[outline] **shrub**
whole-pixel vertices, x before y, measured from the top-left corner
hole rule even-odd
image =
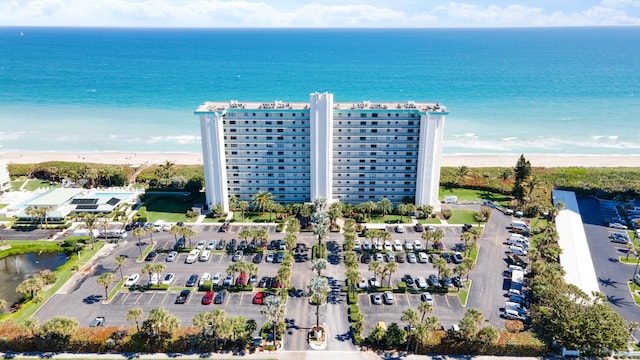
[[[404,281],[400,281],[398,284],[398,288],[393,292],[400,293],[406,293],[407,289],[407,286],[405,282]]]
[[[505,327],[507,331],[514,333],[520,332],[524,330],[524,325],[522,321],[516,320],[507,320],[505,324]]]
[[[357,304],[351,304],[349,308],[349,314],[359,313],[359,308]]]
[[[441,212],[444,219],[450,219],[452,215],[452,211],[448,209],[443,209]]]

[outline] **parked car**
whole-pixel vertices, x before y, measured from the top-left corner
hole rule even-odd
[[[175,251],[170,251],[167,256],[166,259],[167,262],[171,262],[175,261],[178,255],[179,254]]]
[[[256,286],[257,284],[257,275],[254,275],[250,276],[248,281],[247,284],[251,286]]]
[[[408,252],[406,256],[407,258],[407,262],[410,263],[416,263],[417,261],[416,254],[412,252]]]
[[[395,251],[402,251],[402,244],[400,240],[396,239],[394,240],[393,249]]]
[[[371,242],[368,240],[367,240],[363,243],[362,247],[363,251],[371,251],[372,247],[371,246]]]
[[[503,316],[504,318],[512,320],[517,320],[526,321],[527,319],[526,315],[522,314],[515,310],[511,309],[505,309]]]
[[[527,251],[521,247],[517,246],[509,246],[505,253],[510,254],[514,254],[520,256],[527,256]]]
[[[249,243],[245,240],[241,240],[238,245],[237,248],[237,250],[245,250],[247,248],[248,244]]]
[[[396,259],[396,262],[400,263],[404,263],[406,259],[406,258],[405,254],[401,253],[399,253],[395,255]]]
[[[214,250],[216,244],[216,240],[210,240],[207,244],[205,249],[208,250]]]
[[[207,272],[204,272],[202,276],[199,281],[199,285],[200,287],[203,286],[206,281],[211,280],[211,274]]]
[[[421,223],[417,223],[415,226],[415,231],[418,232],[423,232],[424,230],[424,225]]]
[[[416,239],[415,241],[414,239],[413,247],[415,251],[421,251],[423,250],[421,241]]]
[[[138,282],[140,278],[140,274],[139,273],[136,273],[132,274],[125,280],[124,285],[126,287],[135,286]]]
[[[386,304],[390,305],[394,303],[394,296],[392,292],[390,291],[385,291],[383,294],[383,299],[385,303]]]
[[[391,243],[389,240],[385,240],[384,243],[384,249],[387,251],[393,251]]]
[[[263,257],[263,253],[261,252],[257,252],[253,259],[253,263],[257,264],[261,263]]]
[[[227,275],[223,281],[223,286],[229,286],[233,285],[233,283],[234,277],[231,275]]]
[[[412,288],[415,286],[415,282],[413,278],[410,274],[406,274],[403,276],[403,280],[407,286],[407,287]]]
[[[423,252],[419,252],[417,256],[418,256],[418,261],[421,263],[428,263],[428,256]]]
[[[170,285],[173,281],[175,278],[175,274],[171,273],[167,273],[162,281],[162,284],[165,285]]]
[[[258,305],[262,305],[263,303],[265,293],[261,291],[258,291],[254,296],[252,303]]]
[[[361,279],[359,283],[358,288],[362,289],[366,289],[368,288],[368,284],[366,279]]]
[[[385,254],[385,258],[386,262],[395,262],[395,257],[393,253],[388,252]]]
[[[374,256],[375,261],[381,262],[385,259],[384,258],[383,254],[378,252],[379,253],[375,253]]]
[[[458,264],[462,263],[465,260],[460,252],[455,252],[452,256],[451,258],[453,263]]]
[[[192,287],[196,285],[197,282],[198,284],[198,275],[196,274],[191,274],[186,283],[185,286],[190,287]]]
[[[243,256],[243,251],[241,250],[239,250],[235,252],[232,258],[232,261],[239,261],[241,260]]]
[[[431,286],[439,286],[440,284],[438,279],[436,275],[434,274],[432,274],[428,276],[427,281],[430,287]]]
[[[273,262],[274,258],[275,258],[275,254],[274,251],[269,251],[266,257],[265,261],[268,262]]]
[[[378,293],[374,293],[372,294],[371,295],[371,303],[375,305],[381,305],[382,303],[382,298],[380,294]]]
[[[209,260],[211,252],[210,250],[203,250],[199,257],[199,261],[201,262],[205,262]]]
[[[193,264],[198,258],[200,253],[200,250],[196,249],[194,249],[190,251],[185,260],[185,263],[189,264]]]
[[[404,226],[400,224],[399,224],[395,226],[395,231],[398,233],[404,233],[405,231]]]
[[[105,317],[101,316],[97,316],[99,317],[95,317],[89,324],[89,327],[101,327],[105,325]]]
[[[274,263],[282,263],[284,258],[284,252],[279,252],[275,254]]]
[[[376,277],[370,277],[369,282],[370,286],[373,287],[380,287],[380,283]]]
[[[439,255],[448,263],[451,263],[452,259],[451,260],[451,256],[448,252],[444,252]]]
[[[418,288],[423,289],[428,287],[426,280],[423,277],[419,276],[415,278],[415,282]]]
[[[180,292],[175,301],[176,304],[185,304],[190,294],[190,290],[186,289]]]
[[[441,242],[437,242],[432,245],[432,247],[433,249],[441,251],[445,251],[445,248],[443,243]]]
[[[623,224],[616,222],[611,222],[613,223],[609,223],[609,227],[611,228],[625,230],[627,229],[627,226]]]
[[[212,303],[214,295],[214,292],[211,290],[207,290],[209,291],[206,291],[202,299],[202,304],[204,305],[208,305]]]
[[[453,282],[450,277],[444,277],[441,281],[442,286],[445,287],[453,287]]]
[[[236,281],[236,285],[241,286],[245,286],[247,282],[247,278],[246,274],[241,272],[237,278]]]
[[[224,302],[226,295],[226,291],[221,291],[217,293],[214,299],[214,303],[217,304],[221,304]]]
[[[356,238],[354,242],[353,252],[354,251],[358,252],[362,249],[361,248],[360,240]]]
[[[231,239],[226,245],[226,250],[231,251],[233,251],[236,247],[236,241],[235,239]]]
[[[157,273],[153,273],[151,276],[151,277],[148,284],[152,286],[155,286],[159,284],[159,275]]]
[[[216,243],[215,249],[218,250],[223,250],[225,248],[226,244],[226,240],[222,239]]]
[[[149,252],[145,258],[145,261],[152,261],[156,258],[157,254],[157,251],[153,250]]]
[[[222,281],[222,276],[221,272],[216,272],[211,279],[214,286],[219,286],[220,284],[221,279]]]
[[[206,244],[205,240],[203,240],[199,241],[196,245],[196,249],[200,250],[205,249],[203,248],[207,245]]]
[[[454,275],[451,279],[453,283],[454,286],[458,288],[464,288],[465,286],[464,282],[462,280],[459,275]]]
[[[423,292],[421,295],[421,301],[425,302],[431,305],[435,304],[434,303],[433,296],[428,292]]]
[[[406,241],[405,239],[404,246],[405,250],[409,251],[413,251],[413,243],[412,241],[407,239]]]
[[[372,258],[370,254],[368,253],[366,253],[362,255],[361,259],[362,263],[367,264],[371,262]]]

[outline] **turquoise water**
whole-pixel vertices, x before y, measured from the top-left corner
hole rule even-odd
[[[640,154],[640,69],[640,28],[458,29],[339,30],[101,29],[34,28],[0,28],[0,142],[6,151],[32,150],[49,151],[201,152],[199,126],[193,110],[205,100],[282,101],[307,101],[310,91],[331,91],[338,102],[375,101],[440,101],[451,110],[445,129],[444,153],[633,154]]]

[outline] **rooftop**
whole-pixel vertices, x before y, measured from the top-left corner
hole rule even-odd
[[[194,113],[208,113],[233,110],[237,109],[242,110],[248,109],[255,110],[281,110],[285,111],[292,110],[309,110],[309,103],[301,102],[286,102],[278,100],[271,102],[240,102],[237,100],[232,100],[228,102],[207,102],[199,106]],[[412,101],[400,102],[379,103],[368,101],[363,101],[358,103],[334,103],[334,110],[383,110],[387,109],[398,110],[416,110],[426,112],[438,112],[447,113],[447,108],[439,103],[421,103]]]

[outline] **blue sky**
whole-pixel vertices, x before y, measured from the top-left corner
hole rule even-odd
[[[460,27],[534,27],[557,26],[640,26],[640,0],[463,0],[451,1],[417,0],[248,0],[217,1],[213,0],[0,0],[0,26],[100,26],[123,27],[178,27],[259,28],[263,27],[294,28],[304,27],[321,28],[343,28]]]

